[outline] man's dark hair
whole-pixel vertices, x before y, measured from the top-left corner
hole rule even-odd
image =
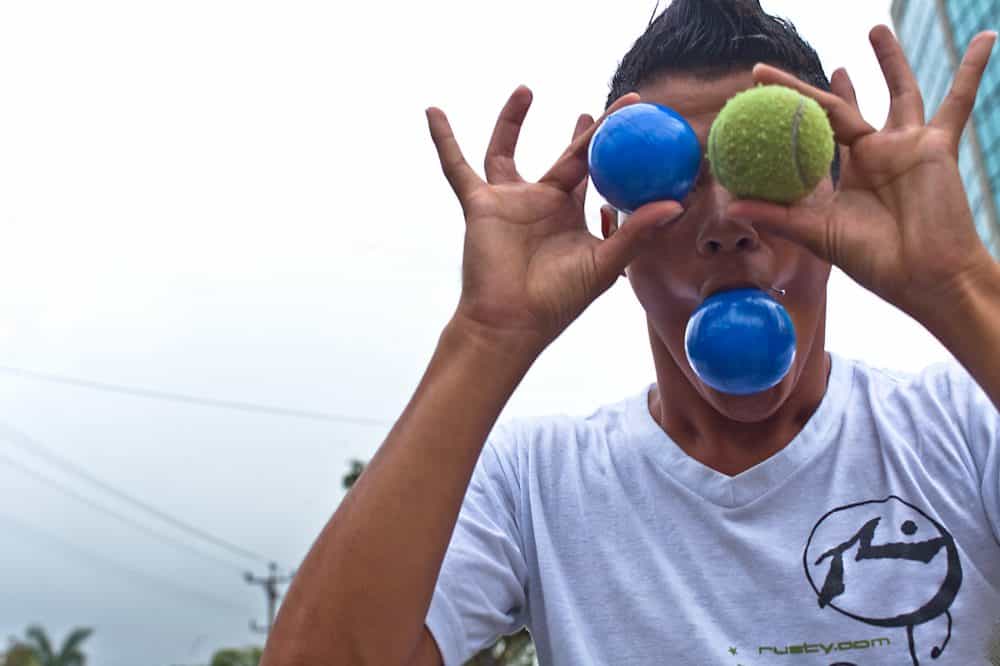
[[[665,74],[684,73],[711,78],[741,69],[749,69],[758,62],[770,64],[789,72],[816,88],[829,91],[830,85],[817,53],[798,33],[791,21],[766,14],[758,0],[675,0],[649,25],[620,63],[612,79],[606,108],[624,94],[636,91],[642,86]],[[836,151],[831,171],[835,184],[839,175],[839,156]]]

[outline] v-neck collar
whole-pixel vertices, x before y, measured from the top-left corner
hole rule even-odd
[[[648,398],[652,383],[645,391],[629,400],[627,408],[627,425],[630,445],[638,447],[669,475],[690,491],[719,506],[733,508],[748,504],[783,482],[796,470],[818,453],[827,444],[832,428],[841,421],[853,382],[853,364],[830,352],[831,369],[826,391],[818,407],[798,434],[782,449],[758,464],[734,476],[728,476],[707,466],[688,455],[660,426],[649,413]]]

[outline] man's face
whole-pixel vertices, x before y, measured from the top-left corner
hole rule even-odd
[[[713,179],[706,158],[695,188],[683,203],[686,212],[657,234],[633,262],[627,272],[634,291],[645,310],[652,330],[654,346],[661,344],[696,391],[718,411],[732,419],[747,422],[758,421],[774,413],[792,393],[818,334],[821,341],[825,320],[826,284],[831,267],[797,244],[756,229],[750,222],[727,217],[726,208],[733,197]],[[684,344],[685,327],[692,313],[710,294],[725,288],[753,285],[787,290],[784,296],[768,292],[785,306],[793,321],[797,337],[796,359],[787,377],[775,387],[757,395],[735,396],[716,392],[698,379],[687,361]],[[668,75],[638,90],[643,101],[661,104],[677,111],[692,125],[704,149],[711,123],[729,97],[754,85],[749,70],[709,79],[685,75]],[[828,175],[809,198],[810,205],[824,205],[832,193],[832,181]]]

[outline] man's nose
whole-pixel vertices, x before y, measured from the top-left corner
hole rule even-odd
[[[710,192],[706,192],[711,198],[707,203],[710,209],[704,218],[697,237],[697,250],[701,256],[710,257],[722,254],[756,249],[759,245],[760,239],[753,225],[747,221],[734,219],[726,215],[726,209],[733,196],[713,179],[710,185]]]

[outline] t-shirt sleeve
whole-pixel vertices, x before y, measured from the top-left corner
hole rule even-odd
[[[427,626],[439,646],[445,666],[459,666],[480,650],[490,645],[501,636],[513,633],[525,625],[527,568],[520,536],[515,469],[504,453],[513,450],[508,439],[512,436],[507,429],[497,429],[485,445],[471,479],[439,576],[426,620]]]
[[[989,398],[964,367],[953,361],[942,368],[935,378],[941,394],[948,395],[970,454],[979,485],[983,504],[996,539],[1000,542],[1000,414]]]

